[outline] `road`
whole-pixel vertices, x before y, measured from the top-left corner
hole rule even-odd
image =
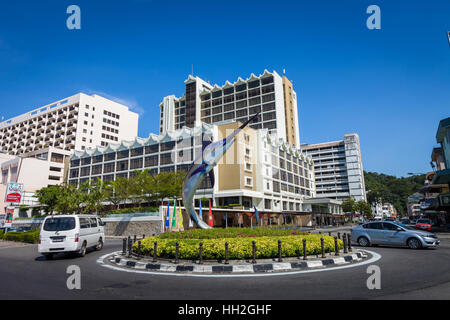
[[[369,290],[366,285],[368,264],[351,268],[330,271],[301,274],[264,277],[226,278],[201,278],[131,273],[112,270],[101,266],[95,261],[101,256],[121,249],[121,240],[108,240],[103,250],[90,252],[83,258],[56,257],[54,261],[47,261],[37,253],[37,245],[16,246],[10,247],[4,244],[0,248],[0,299],[184,299],[194,300],[201,299],[246,299],[250,300],[277,299],[450,299],[450,239],[442,239],[441,245],[438,249],[416,250],[401,248],[373,247],[368,249],[381,255],[381,259],[374,263],[381,268],[381,290]],[[66,284],[69,275],[65,271],[71,265],[78,265],[81,270],[81,290],[68,290]]]

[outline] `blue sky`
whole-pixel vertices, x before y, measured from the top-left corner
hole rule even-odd
[[[311,143],[342,139],[345,133],[355,132],[360,135],[364,169],[405,177],[409,172],[430,172],[430,156],[439,120],[450,116],[450,48],[444,32],[450,29],[450,0],[418,1],[389,0],[297,1],[162,1],[158,0],[102,1],[61,0],[33,1],[18,1],[2,2],[0,6],[0,115],[6,119],[78,92],[103,94],[128,103],[140,114],[139,136],[147,136],[151,132],[158,133],[159,104],[164,96],[171,94],[179,96],[184,92],[184,82],[194,64],[194,74],[213,83],[222,84],[226,81],[274,70],[281,74],[284,68],[299,97],[300,141]],[[67,30],[66,25],[66,9],[71,3],[81,7],[81,30]],[[373,3],[381,8],[381,30],[369,30],[366,26],[366,8]]]

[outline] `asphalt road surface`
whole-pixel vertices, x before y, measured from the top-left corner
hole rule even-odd
[[[404,248],[372,247],[368,249],[381,255],[381,259],[373,263],[381,268],[381,289],[368,290],[366,283],[369,276],[367,272],[368,265],[356,266],[351,268],[302,274],[263,277],[215,278],[181,277],[132,273],[113,270],[101,266],[96,261],[99,257],[108,253],[121,250],[121,240],[108,240],[102,251],[90,251],[84,258],[56,257],[51,261],[45,260],[37,251],[37,245],[11,246],[4,243],[0,248],[0,299],[172,299],[192,300],[203,299],[207,300],[216,299],[244,300],[285,299],[450,299],[450,239],[442,239],[439,249],[413,250]],[[69,265],[78,265],[81,270],[81,290],[68,290],[66,282],[69,275],[66,271]]]

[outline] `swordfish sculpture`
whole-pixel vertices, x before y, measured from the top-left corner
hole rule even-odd
[[[221,141],[212,142],[205,147],[201,155],[196,158],[192,164],[185,177],[182,186],[182,197],[185,208],[191,219],[199,228],[206,229],[212,228],[199,218],[194,209],[194,203],[193,198],[197,189],[200,185],[203,179],[208,175],[210,176],[212,186],[214,186],[214,173],[213,169],[226,152],[231,146],[235,142],[235,138],[237,134],[259,115],[259,113],[257,113],[229,135]]]

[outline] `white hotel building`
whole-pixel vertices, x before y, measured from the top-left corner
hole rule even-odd
[[[2,177],[0,185],[0,213],[10,204],[4,202],[7,184],[12,182],[24,184],[24,196],[21,203],[16,204],[15,216],[27,214],[19,211],[18,205],[33,207],[39,205],[33,195],[37,190],[47,186],[59,184],[67,179],[68,161],[71,154],[76,150],[80,151],[100,145],[106,145],[112,142],[136,138],[138,123],[138,114],[131,112],[128,107],[97,95],[88,95],[81,93],[46,105],[0,123],[0,165]]]
[[[88,95],[80,93],[73,96],[54,102],[13,118],[0,122],[0,150],[16,155],[47,148],[52,147],[68,151],[85,149],[123,140],[132,139],[137,136],[138,120],[138,114],[130,111],[128,107],[97,95]]]
[[[329,198],[338,200],[342,200],[351,197],[358,201],[362,200],[366,201],[366,193],[359,136],[356,133],[344,134],[344,140],[315,144],[302,144],[301,150],[310,156],[314,161],[317,198]]]

